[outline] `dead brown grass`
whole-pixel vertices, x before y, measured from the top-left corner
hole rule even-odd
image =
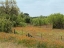
[[[18,45],[10,42],[0,42],[0,48],[28,48],[23,46],[22,45]]]
[[[49,44],[47,45],[49,45],[53,44],[51,45],[55,44],[60,45],[64,45],[64,30],[62,29],[54,29],[46,27],[41,27],[31,26],[27,26],[25,27],[17,27],[13,28],[14,31],[14,29],[19,33],[23,33],[21,32],[25,33],[23,35],[19,34],[15,34],[11,33],[12,34],[1,32],[0,35],[0,39],[5,39],[9,40],[13,42],[13,41],[15,41],[10,38],[15,38],[17,40],[24,40],[22,39],[30,40],[34,40],[42,42],[40,43],[44,42],[48,42]],[[29,33],[34,37],[30,38],[32,37],[26,37],[26,34]],[[10,48],[11,47],[11,43],[14,47],[15,48],[16,46],[17,45],[13,45],[11,42],[10,44]],[[3,44],[7,44],[5,43],[4,42],[1,46],[5,46]],[[62,39],[61,41],[61,37],[62,35]],[[6,46],[7,48],[8,43]],[[32,44],[34,43],[33,41]],[[3,47],[3,48],[4,48],[5,47]],[[18,47],[17,46],[17,48],[18,48]],[[19,48],[20,48],[20,47],[19,46]]]

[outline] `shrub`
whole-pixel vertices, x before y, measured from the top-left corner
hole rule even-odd
[[[31,23],[36,26],[40,26],[48,24],[47,19],[48,18],[38,18],[40,17],[32,19]]]
[[[26,23],[30,23],[30,17],[26,17],[25,20]]]
[[[48,18],[50,23],[53,24],[53,28],[63,28],[63,24],[64,26],[63,21],[64,23],[63,19],[64,21],[63,14],[57,13],[53,14],[51,14]]]
[[[13,27],[16,27],[17,25],[16,21],[12,21],[13,25]]]
[[[14,20],[14,26],[26,26],[25,19],[20,16],[18,16],[16,20],[15,22]]]
[[[6,33],[12,32],[12,22],[10,20],[4,19],[0,19],[0,31],[3,32],[8,32]]]
[[[19,26],[24,27],[22,26],[26,26],[26,23],[22,22],[21,23],[20,21]]]

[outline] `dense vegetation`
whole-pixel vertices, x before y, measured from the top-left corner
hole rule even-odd
[[[22,26],[20,27],[25,26],[28,24],[36,26],[50,25],[53,25],[53,28],[64,28],[64,15],[59,13],[55,13],[48,16],[42,16],[42,15],[38,17],[34,18],[36,17],[29,17],[31,16],[27,13],[20,12],[20,10],[17,5],[15,0],[7,0],[3,1],[0,1],[1,2],[0,5],[0,31],[3,32],[12,32],[12,27],[16,27],[20,26],[18,27]]]
[[[42,16],[36,17],[38,18],[33,18],[31,22],[33,26],[34,25],[37,26],[48,25],[52,25],[53,27],[51,28],[56,28],[63,29],[64,27],[64,15],[59,13],[56,13],[52,14],[46,17]]]
[[[12,27],[22,26],[26,26],[26,23],[29,23],[29,14],[28,13],[24,13],[20,12],[20,11],[16,3],[16,1],[12,0],[6,0],[4,1],[0,1],[1,2],[0,5],[0,31],[4,32],[2,31],[7,32],[12,32]]]

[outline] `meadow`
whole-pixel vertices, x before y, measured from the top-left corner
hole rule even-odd
[[[0,3],[0,48],[64,48],[64,14],[60,13],[53,13],[49,15],[45,16],[41,15],[32,17],[29,13],[24,13],[22,10],[22,13],[20,9],[17,5],[17,4],[16,0],[4,0],[6,1],[2,0],[4,1],[1,0]]]
[[[8,42],[12,42],[10,45],[7,45],[10,48],[10,46],[12,46],[12,48],[14,48],[14,47],[19,46],[17,48],[24,48],[25,46],[26,48],[64,48],[64,30],[63,29],[52,29],[51,27],[48,26],[41,26],[41,27],[40,26],[26,26],[26,27],[15,27],[12,29],[14,31],[15,28],[16,34],[13,33],[4,33],[4,32],[2,32],[0,33],[0,40],[2,44],[7,44],[7,43],[9,44]],[[26,35],[29,33],[30,35],[32,35],[32,37],[28,37]],[[1,45],[2,47],[3,45]],[[21,44],[22,46],[20,46]],[[12,45],[11,44],[12,44]],[[13,45],[14,44],[14,45]],[[5,46],[6,47],[6,46]],[[4,47],[3,48],[4,48]]]

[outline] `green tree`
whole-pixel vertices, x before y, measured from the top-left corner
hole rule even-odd
[[[31,24],[38,26],[47,25],[48,24],[48,20],[47,17],[41,16],[31,19]]]
[[[25,22],[28,23],[30,23],[30,17],[28,13],[24,13],[25,18]]]
[[[53,28],[63,28],[63,17],[64,15],[59,13],[54,13],[56,14],[51,14],[48,18],[50,23],[53,24]]]
[[[17,16],[18,16],[19,12],[19,9],[17,5],[15,0],[5,0],[5,3],[3,0],[0,4],[1,5],[0,8],[0,14],[4,15],[2,14],[8,14],[9,16],[9,18],[12,22],[13,20],[14,15]]]

